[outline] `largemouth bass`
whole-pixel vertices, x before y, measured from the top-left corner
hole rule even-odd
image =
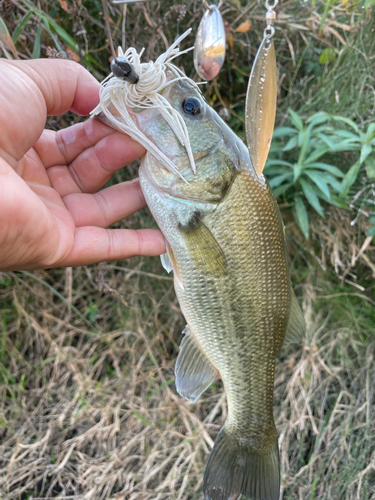
[[[203,487],[206,500],[236,500],[241,494],[253,500],[278,500],[280,487],[280,472],[277,436],[273,415],[273,393],[275,361],[285,338],[291,341],[298,339],[304,330],[304,320],[292,289],[288,271],[283,224],[277,204],[265,177],[257,175],[252,165],[247,148],[206,102],[194,82],[166,68],[166,84],[158,91],[164,102],[168,102],[170,116],[176,116],[188,133],[190,154],[158,107],[127,107],[135,127],[170,160],[175,169],[168,168],[150,151],[141,160],[139,173],[141,185],[147,203],[166,240],[168,253],[161,260],[168,270],[173,269],[175,291],[187,323],[175,369],[177,391],[188,400],[195,401],[219,375],[223,383],[228,402],[228,417],[217,438],[206,467]],[[121,91],[115,95],[103,97],[101,118],[112,126],[121,130]]]

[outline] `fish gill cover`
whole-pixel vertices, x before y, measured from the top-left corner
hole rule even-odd
[[[91,116],[95,116],[101,113],[105,115],[111,126],[127,134],[142,145],[168,170],[175,173],[183,178],[171,160],[151,141],[138,128],[136,122],[129,113],[129,109],[142,108],[153,108],[158,109],[173,131],[181,144],[186,150],[194,174],[196,169],[186,125],[182,117],[161,93],[169,86],[179,80],[186,80],[189,84],[200,92],[198,84],[188,77],[175,65],[171,61],[177,57],[194,49],[194,46],[181,52],[178,47],[181,41],[190,34],[192,29],[188,29],[162,54],[155,61],[141,62],[141,58],[144,50],[143,48],[139,55],[134,47],[128,48],[124,54],[120,46],[118,50],[118,56],[127,58],[134,67],[135,72],[139,75],[138,83],[131,83],[118,78],[111,73],[102,83],[100,94],[100,104],[91,112]],[[110,109],[116,108],[118,116],[114,115]]]

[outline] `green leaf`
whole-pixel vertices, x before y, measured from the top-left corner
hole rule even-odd
[[[365,165],[367,177],[372,179],[375,178],[375,157],[373,156],[368,156],[365,161]]]
[[[352,166],[345,175],[342,181],[343,190],[344,194],[347,194],[351,186],[353,185],[357,178],[361,164],[358,160]]]
[[[33,13],[41,19],[46,19],[50,26],[63,41],[74,51],[78,54],[80,51],[78,43],[60,26],[55,22],[53,18],[41,11],[36,8],[32,3],[27,0],[21,0],[22,3],[32,10]],[[100,64],[89,54],[85,53],[83,56],[83,60],[87,68],[91,71],[95,71],[95,66],[99,68],[103,71],[107,71],[107,69]]]
[[[288,108],[288,111],[291,117],[291,120],[294,125],[298,128],[298,130],[302,131],[304,130],[304,126],[302,120],[297,113],[290,108]]]
[[[353,133],[343,129],[338,129],[340,130],[335,130],[335,132],[334,132],[336,136],[342,137],[346,139],[349,139],[353,141],[360,141],[360,137],[357,135]]]
[[[325,195],[329,200],[331,196],[329,188],[321,173],[317,171],[313,170],[306,170],[305,173],[316,185]]]
[[[322,65],[324,65],[328,63],[329,62],[333,62],[336,58],[336,51],[335,49],[330,47],[326,47],[322,52],[319,58],[319,63]]]
[[[314,127],[316,125],[321,124],[329,120],[330,119],[330,115],[328,113],[324,112],[319,112],[314,114],[306,121],[308,122],[310,126]]]
[[[293,211],[295,219],[298,225],[307,240],[309,237],[309,223],[307,211],[302,199],[301,196],[297,196]]]
[[[41,41],[41,22],[39,21],[36,35],[34,43],[34,46],[32,54],[32,59],[35,59],[40,57]]]
[[[291,168],[293,168],[293,164],[283,160],[275,159],[268,159],[266,163],[266,167],[273,166],[278,166],[282,165],[287,166]]]
[[[369,220],[374,226],[375,224],[375,214],[369,216]]]
[[[305,164],[312,162],[318,159],[329,151],[329,148],[325,147],[323,148],[318,148],[313,151],[309,157],[305,159]]]
[[[295,164],[293,170],[294,178],[293,176],[293,181],[296,182],[299,178],[302,172],[303,166],[299,164]]]
[[[280,128],[276,128],[273,133],[273,139],[280,138],[282,138],[286,136],[294,135],[296,132],[297,131],[293,128],[289,127],[278,127]]]
[[[369,228],[367,232],[367,236],[371,236],[375,237],[375,226],[373,226]]]
[[[269,183],[271,187],[272,188],[280,186],[285,180],[292,178],[293,175],[292,172],[288,172],[283,174],[272,178],[269,182]]]
[[[266,166],[264,170],[268,177],[270,176],[272,177],[276,175],[280,175],[284,173],[285,173],[286,169],[282,167],[272,166],[268,167]]]
[[[315,162],[307,164],[307,160],[305,166],[307,168],[309,168],[313,167],[313,168],[326,171],[337,177],[344,177],[343,171],[342,173],[341,170],[334,166],[325,163],[319,162]]]
[[[349,210],[351,210],[351,207],[336,196],[337,195],[331,194],[331,198],[327,198],[322,192],[316,192],[316,193],[319,198],[332,205]]]
[[[328,147],[330,151],[336,151],[337,143],[336,143],[333,141],[331,136],[324,134],[320,133],[316,135],[328,146]]]
[[[13,33],[12,38],[13,42],[16,43],[19,37],[29,20],[32,14],[32,10],[29,10],[25,15],[18,23]]]
[[[338,193],[342,194],[343,192],[342,184],[333,176],[327,173],[325,173],[324,176],[325,181],[333,187]]]
[[[282,174],[286,172],[286,170],[284,167],[280,166],[279,167],[275,166],[267,166],[267,163],[264,170],[267,176],[272,176]]]
[[[340,116],[334,115],[330,118],[335,121],[342,122],[348,125],[352,128],[360,135],[360,131],[357,125],[353,121],[348,118],[347,118]]]
[[[1,16],[0,17],[0,31],[4,32],[3,33],[3,34],[4,35],[0,36],[0,41],[2,37],[2,39],[5,40],[5,47],[9,47],[12,52],[15,59],[18,59],[18,55],[17,50],[11,37],[8,30],[6,25]]]
[[[285,192],[291,187],[295,184],[293,182],[289,182],[291,183],[284,184],[274,189],[273,190],[273,194],[275,198],[276,198]]]
[[[360,161],[359,159],[360,164],[362,164],[368,156],[372,153],[372,149],[371,145],[364,143],[361,150]]]
[[[310,131],[308,127],[303,133],[301,131],[302,136],[302,140],[300,152],[298,160],[298,164],[302,164],[307,152],[310,145]]]
[[[319,201],[319,199],[315,192],[314,188],[310,183],[303,179],[300,179],[300,183],[303,191],[306,197],[306,198],[310,204],[317,212],[320,216],[324,218],[324,213]]]
[[[283,149],[283,151],[288,151],[293,149],[297,147],[298,143],[298,136],[294,136],[292,137],[291,137]]]
[[[369,124],[366,134],[366,142],[370,141],[375,135],[375,122],[373,122]]]

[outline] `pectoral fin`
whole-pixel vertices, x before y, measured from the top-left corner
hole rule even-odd
[[[288,325],[286,332],[284,341],[284,345],[287,345],[291,343],[296,343],[302,340],[306,330],[305,322],[302,311],[293,292],[292,295],[292,301],[291,308]]]
[[[180,352],[175,366],[176,384],[176,388],[180,395],[189,400],[195,402],[216,378],[217,374],[215,370],[197,343],[194,337],[189,331],[188,325],[184,330],[185,335],[180,346]]]
[[[202,272],[218,276],[226,274],[226,260],[223,252],[219,244],[211,232],[204,223],[200,220],[198,212],[195,212],[189,221],[187,225],[179,224],[178,227],[185,240],[186,245],[191,256],[197,266]]]

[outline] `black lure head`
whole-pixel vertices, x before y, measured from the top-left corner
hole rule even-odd
[[[110,66],[112,73],[118,78],[133,84],[138,83],[139,77],[135,71],[133,65],[129,61],[129,60],[124,57],[116,57],[112,59]]]

